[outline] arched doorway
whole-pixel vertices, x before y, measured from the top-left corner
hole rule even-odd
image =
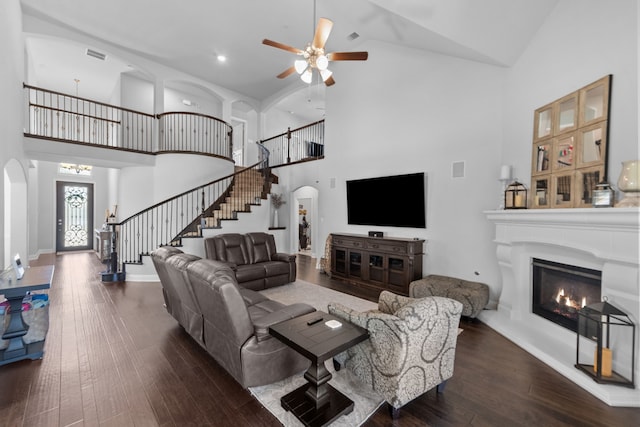
[[[324,249],[324,241],[320,245],[317,241],[319,220],[318,213],[318,190],[310,186],[304,186],[293,191],[292,198],[293,202],[291,208],[291,229],[295,231],[291,233],[291,248],[300,254],[318,258],[317,254]]]

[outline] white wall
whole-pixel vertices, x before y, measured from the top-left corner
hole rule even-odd
[[[387,236],[424,238],[428,241],[423,269],[425,273],[446,274],[493,283],[498,281],[498,271],[489,227],[481,211],[496,208],[498,203],[498,182],[502,120],[502,87],[505,69],[440,55],[383,45],[363,46],[363,50],[376,51],[365,64],[353,63],[335,70],[338,83],[327,91],[325,160],[281,169],[290,189],[311,184],[319,189],[319,217],[316,221],[319,232],[313,249],[322,250],[327,235],[332,232],[348,232],[364,234],[371,229],[382,230]],[[424,171],[427,175],[427,229],[354,226],[347,224],[345,180],[403,173]],[[467,175],[463,178],[451,178],[451,163],[464,160]],[[385,203],[393,203],[393,199],[401,194],[385,196]]]
[[[176,82],[168,82],[165,87],[164,94],[164,108],[163,112],[187,112],[212,116],[218,118],[222,119],[222,103],[217,99],[199,87],[194,87],[189,85]],[[192,105],[188,106],[183,103],[185,99],[191,101]],[[168,86],[173,84],[173,88]]]
[[[609,74],[613,74],[610,112],[608,150],[609,183],[616,184],[621,168],[621,162],[625,160],[638,159],[638,0],[619,0],[608,2],[597,0],[562,0],[548,18],[536,36],[514,66],[508,71],[505,89],[505,121],[502,163],[514,165],[515,174],[530,184],[531,154],[534,110],[595,81]]]
[[[22,148],[22,128],[23,118],[22,109],[17,107],[23,103],[22,84],[25,78],[24,69],[24,56],[22,38],[22,21],[20,4],[19,0],[8,0],[0,2],[0,55],[2,62],[0,69],[0,122],[0,169],[4,170],[8,162],[13,159],[21,163],[23,171],[19,181],[26,182],[28,177],[25,172],[28,168],[28,163],[24,156]],[[17,248],[11,247],[7,249],[10,253],[5,254],[5,245],[0,245],[0,262],[4,263],[8,256],[17,251],[22,251],[22,256],[26,259],[25,253],[28,243],[28,232],[26,227],[13,227],[9,224],[11,228],[11,241]],[[3,171],[0,175],[2,182],[0,186],[0,200],[2,204],[0,211],[0,235],[6,236],[9,230],[5,230],[5,210],[9,195],[5,193],[6,175]]]
[[[295,129],[309,124],[310,122],[295,115],[285,111],[276,108],[272,108],[264,114],[264,125],[263,130],[264,134],[262,139],[268,138],[287,132],[287,128]]]
[[[120,85],[121,89],[121,101],[120,106],[132,110],[149,114],[154,114],[154,88],[153,83],[136,77],[129,74],[123,73],[121,77]]]

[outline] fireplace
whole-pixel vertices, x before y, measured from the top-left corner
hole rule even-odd
[[[553,324],[545,318],[533,312],[532,263],[533,259],[580,267],[602,273],[600,290],[584,297],[588,306],[601,301],[605,295],[611,304],[623,311],[637,324],[640,317],[640,228],[640,208],[573,208],[569,209],[537,209],[486,211],[487,218],[495,224],[496,255],[502,280],[494,285],[491,281],[496,310],[483,310],[479,319],[609,405],[617,406],[640,407],[640,384],[633,389],[598,383],[575,366],[577,358],[577,333],[566,327]],[[611,344],[617,351],[612,361],[613,369],[632,366],[632,355],[639,355],[640,332],[636,327],[635,339],[620,339]],[[580,346],[580,360],[593,360],[593,349]],[[546,268],[545,275],[557,275],[563,280],[563,272]],[[635,378],[640,378],[640,363],[634,363]],[[570,290],[565,289],[564,299],[577,300],[582,298],[567,295]],[[590,272],[578,269],[579,273]]]
[[[572,331],[577,332],[578,312],[582,307],[601,301],[601,271],[534,258],[532,263],[533,269],[532,279],[533,285],[532,312]]]

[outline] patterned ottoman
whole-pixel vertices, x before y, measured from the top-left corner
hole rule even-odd
[[[413,298],[420,298],[428,296],[438,296],[447,297],[458,301],[463,304],[462,316],[474,318],[485,308],[489,300],[489,288],[486,284],[478,282],[474,282],[446,276],[434,275],[428,275],[428,276],[410,283],[409,296]]]

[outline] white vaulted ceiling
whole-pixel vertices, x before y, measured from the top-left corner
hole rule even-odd
[[[345,51],[364,50],[361,45],[371,40],[413,48],[416,53],[431,51],[501,66],[511,66],[559,0],[317,0],[314,12],[314,0],[186,0],[21,0],[25,17],[26,48],[33,80],[43,87],[75,94],[74,78],[81,78],[82,96],[103,99],[111,94],[120,72],[132,70],[127,60],[110,55],[107,61],[100,62],[85,55],[87,44],[37,37],[31,32],[36,21],[40,27],[54,22],[59,27],[73,29],[77,41],[98,39],[104,46],[113,46],[184,72],[216,85],[238,92],[258,101],[266,99],[293,86],[305,86],[295,75],[282,80],[275,77],[291,65],[296,55],[261,44],[264,37],[302,49],[312,39],[315,21],[320,17],[327,17],[335,22],[326,46],[327,51]],[[336,84],[326,90],[340,90],[340,77],[338,69],[335,74]],[[218,53],[228,58],[224,64],[216,61]],[[354,40],[348,38],[354,31],[360,36]],[[340,68],[351,65],[341,62]]]

